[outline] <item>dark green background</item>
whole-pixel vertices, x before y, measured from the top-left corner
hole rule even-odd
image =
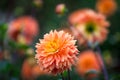
[[[43,35],[51,30],[57,29],[62,27],[67,26],[67,19],[70,13],[76,10],[86,8],[90,8],[95,10],[95,5],[97,0],[43,0],[43,6],[41,7],[37,7],[33,4],[33,0],[0,0],[0,16],[1,18],[2,17],[6,20],[3,20],[0,18],[0,23],[2,24],[3,22],[5,23],[10,21],[14,18],[25,15],[30,15],[35,17],[39,23],[40,27],[39,35],[38,35],[34,41],[34,44],[31,46],[34,48],[36,42],[38,42],[38,39],[43,37]],[[103,54],[106,51],[112,56],[113,60],[114,63],[113,63],[112,67],[108,67],[109,76],[111,79],[109,80],[120,80],[120,0],[116,0],[117,6],[117,11],[111,16],[106,19],[110,22],[109,33],[107,40],[101,45],[100,46],[102,50]],[[3,77],[7,77],[3,79],[10,80],[19,80],[20,78],[20,69],[21,67],[14,64],[15,65],[10,64],[6,61],[0,61],[0,70],[1,70],[4,72],[0,72],[0,80],[2,80],[2,78]],[[64,15],[60,17],[55,13],[55,8],[58,3],[64,3],[66,6],[68,10],[68,12]],[[59,80],[60,77],[45,77],[43,76],[38,79],[40,80]],[[72,74],[71,78],[72,77],[73,79],[71,80],[79,80],[81,79],[77,76],[79,75]],[[101,78],[103,77],[101,74]],[[21,64],[21,62],[18,63]],[[103,79],[98,79],[101,80]],[[4,69],[5,71],[3,71]]]

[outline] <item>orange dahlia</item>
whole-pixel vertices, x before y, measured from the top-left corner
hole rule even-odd
[[[106,39],[107,33],[108,33],[107,28],[109,25],[109,24],[106,20],[105,16],[104,16],[101,14],[97,13],[92,10],[88,9],[83,9],[85,10],[79,10],[72,13],[69,17],[69,23],[71,24],[73,32],[80,43],[80,44],[87,43],[85,42],[89,43],[93,43],[93,44],[97,42],[99,43],[104,41]]]
[[[88,51],[81,52],[81,53],[78,57],[78,62],[77,60],[76,68],[78,72],[81,76],[83,76],[88,72],[94,70],[97,72],[100,72],[101,68],[100,66],[102,62],[99,55],[95,55],[96,53],[91,50],[86,50]],[[96,56],[97,56],[97,57],[96,58]]]
[[[116,0],[99,0],[98,2],[97,0],[96,8],[98,12],[104,14],[102,15],[108,16],[112,15],[116,10],[117,9],[117,5],[115,1]]]
[[[36,36],[38,32],[38,25],[37,21],[33,18],[28,16],[22,16],[24,17],[20,17],[16,19],[11,22],[10,22],[8,30],[9,37],[14,40],[18,42],[21,41],[19,42],[23,42],[29,44],[32,42],[34,36]]]
[[[45,34],[44,37],[44,39],[40,39],[40,42],[36,44],[36,53],[37,53],[35,57],[37,60],[37,62],[42,69],[47,72],[55,75],[58,73],[64,72],[63,71],[71,68],[72,64],[74,64],[74,60],[76,60],[77,56],[76,58],[76,53],[77,55],[78,51],[75,45],[76,40],[74,40],[72,36],[67,33],[66,33],[63,31],[59,31],[53,30],[55,31],[50,31],[50,33],[49,34]]]

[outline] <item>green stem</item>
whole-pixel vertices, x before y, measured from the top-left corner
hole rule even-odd
[[[62,80],[65,80],[62,72],[61,74]]]
[[[70,74],[70,70],[68,68],[68,80],[71,80]]]
[[[105,80],[109,80],[108,73],[106,67],[104,63],[104,61],[101,62],[103,62],[103,65],[101,64],[99,60],[98,60],[101,66],[103,71],[104,77]],[[99,47],[97,46],[96,48],[99,54],[102,59],[103,60],[103,58],[101,54],[101,51]]]

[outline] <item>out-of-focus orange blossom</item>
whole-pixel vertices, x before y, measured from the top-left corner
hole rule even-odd
[[[96,8],[99,13],[101,13],[106,16],[111,16],[114,12],[115,14],[115,12],[117,8],[117,4],[115,0],[98,0],[96,4]]]
[[[38,30],[38,24],[36,20],[32,17],[28,16],[23,16],[18,18],[17,18],[10,22],[8,29],[8,35],[10,38],[11,39],[12,39],[23,44],[31,44],[33,40],[33,39],[38,33],[39,28]]]
[[[78,73],[82,76],[86,76],[85,75],[88,71],[95,70],[96,72],[100,72],[101,71],[101,67],[100,66],[102,62],[99,55],[98,55],[94,52],[91,50],[87,50],[82,52],[81,53],[78,57],[78,60],[76,65],[76,69]],[[90,74],[90,76],[88,75],[90,77],[95,77],[95,74]],[[96,58],[96,56],[97,56],[97,57]],[[98,60],[98,58],[99,58],[99,59]],[[96,76],[97,76],[97,75],[96,74]]]
[[[36,63],[34,58],[29,58],[27,59],[23,62],[21,73],[23,80],[33,80],[39,76],[45,74],[45,71],[44,73]]]

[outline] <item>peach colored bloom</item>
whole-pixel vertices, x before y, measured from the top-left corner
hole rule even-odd
[[[44,39],[40,39],[40,42],[36,44],[36,53],[37,53],[35,57],[37,60],[37,62],[42,69],[47,72],[55,75],[58,73],[64,72],[63,71],[71,68],[72,64],[74,64],[74,60],[76,60],[76,55],[78,52],[78,51],[75,45],[76,40],[73,40],[73,37],[67,33],[66,33],[63,31],[58,31],[54,30],[56,31],[50,31],[50,33],[49,34],[45,34],[44,37]]]
[[[113,14],[116,10],[117,9],[117,5],[115,1],[116,0],[99,0],[98,2],[97,0],[96,7],[97,11],[100,13],[104,14],[105,16],[109,16]]]
[[[109,23],[107,22],[105,17],[101,14],[97,13],[92,10],[88,9],[83,9],[85,10],[79,10],[72,13],[69,17],[69,23],[71,24],[73,32],[80,43],[81,44],[86,43],[84,42],[91,43],[102,42],[106,39],[107,33],[108,33],[107,28],[109,25]]]
[[[55,12],[60,15],[63,15],[65,12],[66,8],[65,4],[58,4],[56,7]]]
[[[76,68],[78,72],[81,76],[84,76],[88,71],[93,70],[97,70],[95,71],[100,72],[101,68],[100,66],[102,62],[99,55],[95,55],[96,53],[91,50],[89,50],[85,51],[81,52],[81,53],[78,57],[78,62],[77,60]],[[99,63],[98,61],[99,58]],[[96,58],[96,56],[97,56],[97,57]]]
[[[11,22],[10,22],[8,30],[8,34],[10,38],[18,42],[21,41],[19,42],[23,41],[21,42],[29,44],[32,42],[34,36],[36,36],[38,32],[38,25],[37,21],[33,18],[28,16],[22,16],[24,17],[20,17],[16,19]]]

